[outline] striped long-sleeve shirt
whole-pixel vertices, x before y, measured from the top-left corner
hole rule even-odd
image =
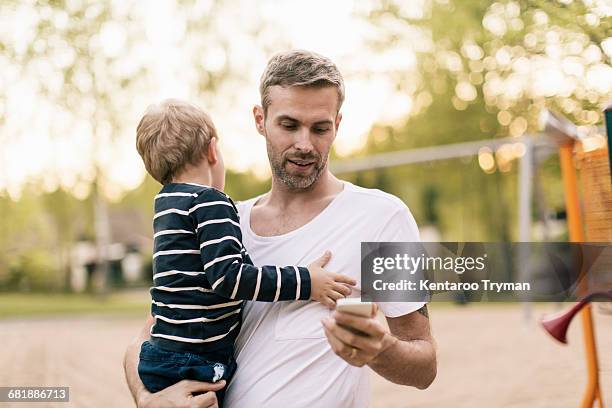
[[[152,313],[156,321],[150,334],[163,347],[174,351],[198,353],[215,351],[232,345],[240,329],[242,305],[245,300],[269,301],[305,300],[310,297],[310,276],[307,268],[294,266],[269,266],[255,267],[242,243],[242,238],[237,210],[232,200],[222,192],[210,187],[185,183],[172,183],[164,186],[155,199],[153,273],[154,285],[151,290],[152,300]]]

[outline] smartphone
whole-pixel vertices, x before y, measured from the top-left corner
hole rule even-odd
[[[358,298],[344,298],[338,300],[336,304],[336,310],[343,312],[350,313],[366,317],[371,317],[373,313],[373,302],[363,302]]]

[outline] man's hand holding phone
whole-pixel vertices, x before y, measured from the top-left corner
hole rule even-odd
[[[353,366],[361,367],[373,361],[378,355],[398,341],[375,317],[378,310],[377,305],[369,302],[362,302],[358,299],[344,299],[339,301],[336,309],[331,316],[322,320],[324,330],[333,351],[340,357]]]

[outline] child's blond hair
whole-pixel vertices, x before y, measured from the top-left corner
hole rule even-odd
[[[180,100],[168,99],[159,104],[150,106],[138,125],[137,130],[136,144],[137,150],[144,162],[146,170],[156,180],[164,185],[171,182],[188,164],[196,165],[203,159],[212,138],[216,138],[217,134],[214,124],[208,115],[202,110],[196,106]]]

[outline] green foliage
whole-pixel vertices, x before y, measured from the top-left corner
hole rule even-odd
[[[57,290],[64,287],[64,282],[58,282],[54,280],[56,274],[52,271],[56,267],[50,252],[42,250],[29,250],[11,259],[8,270],[8,276],[6,282],[0,282],[0,288],[4,289],[24,291]]]
[[[68,270],[69,246],[81,235],[91,235],[91,221],[90,206],[85,202],[80,201],[61,189],[51,193],[41,193],[38,186],[30,185],[24,189],[20,200],[16,202],[6,197],[0,196],[0,207],[2,214],[0,218],[0,227],[4,233],[0,235],[0,290],[11,288],[18,288],[22,290],[57,290],[65,288]]]
[[[598,124],[602,119],[599,107],[609,94],[598,91],[579,74],[564,71],[560,73],[562,79],[552,87],[542,88],[534,79],[540,69],[558,64],[580,64],[585,72],[605,68],[610,59],[601,45],[609,35],[612,19],[601,17],[589,1],[500,1],[496,2],[439,0],[425,1],[422,13],[411,14],[407,3],[393,0],[382,0],[366,19],[381,33],[371,45],[379,51],[413,52],[416,56],[415,70],[389,73],[396,79],[399,92],[408,93],[413,101],[412,111],[402,124],[374,126],[359,156],[379,153],[469,141],[521,135],[527,132],[537,132],[539,112],[544,106],[559,111],[580,125]],[[387,191],[397,194],[408,204],[420,225],[435,224],[447,240],[517,240],[517,161],[513,160],[500,173],[500,167],[492,174],[485,174],[474,157],[426,164],[406,166],[349,176],[351,180],[375,187],[383,174]],[[548,207],[555,211],[564,207],[558,160],[554,156],[539,166],[539,187]],[[421,41],[405,42],[410,36]]]
[[[269,178],[263,179],[258,178],[251,173],[240,173],[232,171],[228,171],[226,174],[226,186],[225,191],[235,201],[240,201],[248,199],[264,193],[270,189],[271,181]]]

